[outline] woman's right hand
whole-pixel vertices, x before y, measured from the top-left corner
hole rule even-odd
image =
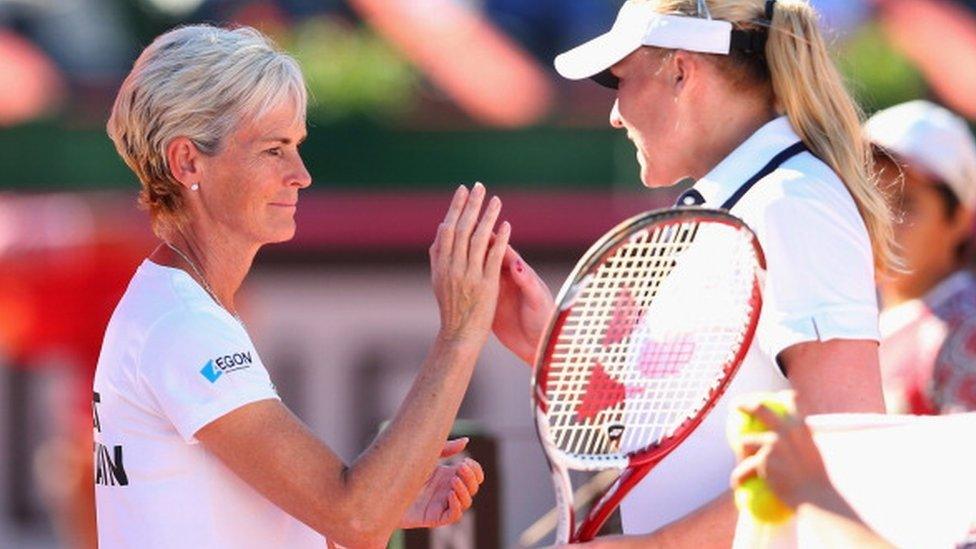
[[[439,226],[436,238],[430,249],[433,288],[440,309],[441,325],[440,338],[447,341],[467,341],[480,345],[484,344],[490,331],[497,304],[500,272],[511,230],[507,222],[503,223],[493,239],[493,230],[501,209],[501,201],[496,197],[492,197],[479,220],[486,192],[482,184],[476,183],[471,191],[462,186],[457,190],[443,222]]]
[[[829,478],[825,465],[811,433],[802,416],[792,415],[782,417],[763,404],[759,403],[742,406],[742,410],[767,426],[768,432],[744,435],[741,440],[743,458],[733,471],[731,481],[732,487],[737,488],[748,479],[757,476],[763,479],[782,501],[794,509],[804,502],[821,503],[840,497]]]

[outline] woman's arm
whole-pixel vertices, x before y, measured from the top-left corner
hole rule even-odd
[[[411,389],[388,428],[348,467],[278,401],[266,400],[241,407],[199,430],[196,437],[234,472],[280,507],[341,545],[361,547],[383,546],[431,475],[471,377],[476,359],[488,336],[497,301],[499,273],[509,234],[508,224],[503,224],[492,245],[488,244],[501,207],[497,198],[490,202],[479,222],[485,190],[479,183],[469,194],[463,187],[458,190],[431,250],[432,279],[441,314],[441,330]]]
[[[863,412],[884,413],[885,407],[882,391],[877,342],[870,340],[832,340],[800,343],[787,348],[779,355],[779,361],[796,394],[797,412],[803,415],[828,413]]]

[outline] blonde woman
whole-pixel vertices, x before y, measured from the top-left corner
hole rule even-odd
[[[570,79],[592,79],[618,91],[610,117],[611,126],[625,130],[635,147],[644,186],[662,188],[688,177],[698,180],[679,203],[729,209],[755,230],[765,250],[768,267],[763,311],[755,341],[729,391],[703,425],[632,492],[621,506],[624,531],[647,537],[619,539],[619,543],[708,547],[729,546],[737,515],[726,483],[735,461],[722,432],[730,401],[743,392],[794,388],[802,413],[884,411],[878,364],[878,308],[874,289],[875,269],[893,262],[892,233],[886,202],[871,180],[870,147],[862,135],[859,113],[828,56],[815,11],[806,0],[632,0],[624,4],[610,32],[555,59],[558,72]],[[533,272],[511,251],[507,257],[495,330],[504,343],[529,362],[552,300]]]
[[[99,545],[104,548],[125,547],[315,547],[338,544],[353,547],[383,547],[395,527],[431,527],[457,521],[484,479],[480,466],[470,459],[454,466],[436,466],[439,455],[460,452],[465,441],[445,442],[492,320],[509,226],[503,223],[491,245],[492,231],[502,205],[496,197],[485,203],[485,187],[459,188],[430,251],[433,287],[440,307],[441,327],[411,390],[389,427],[354,462],[346,464],[289,412],[278,396],[235,306],[235,296],[261,246],[292,239],[299,193],[312,183],[297,149],[305,137],[306,88],[298,64],[254,30],[191,26],[170,31],[156,39],[141,55],[120,90],[108,125],[109,136],[142,183],[141,197],[162,244],[138,268],[108,325],[94,383],[96,486]]]

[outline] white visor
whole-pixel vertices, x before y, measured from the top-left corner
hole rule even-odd
[[[611,30],[600,36],[556,57],[555,68],[560,75],[571,80],[579,80],[593,77],[607,70],[642,46],[651,46],[705,53],[726,55],[730,53],[733,27],[730,22],[686,16],[664,15],[654,11],[654,3],[646,2],[638,3],[628,2],[623,5]]]

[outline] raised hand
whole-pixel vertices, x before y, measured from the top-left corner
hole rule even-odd
[[[441,324],[440,337],[449,340],[469,340],[480,345],[485,342],[495,311],[499,290],[500,271],[511,229],[507,222],[502,224],[493,238],[493,229],[501,210],[501,201],[496,197],[492,198],[479,219],[486,192],[484,186],[478,182],[470,192],[463,186],[457,190],[444,220],[438,228],[437,236],[430,249],[433,287],[440,308]]]
[[[433,528],[458,522],[464,511],[470,508],[484,478],[484,473],[479,463],[471,458],[466,458],[461,462],[449,465],[439,465],[432,474],[416,499],[407,511],[401,521],[401,528]],[[447,441],[441,455],[442,459],[457,455],[467,446],[468,438]]]
[[[534,359],[537,346],[547,326],[555,306],[550,290],[532,268],[511,247],[507,247],[502,268],[499,297],[492,328],[497,338],[519,358],[531,365]]]
[[[805,501],[821,501],[825,498],[838,497],[826,471],[821,455],[813,440],[811,432],[801,416],[793,415],[781,416],[762,404],[743,406],[743,410],[769,427],[767,432],[743,436],[741,440],[743,458],[732,474],[732,486],[736,487],[749,478],[756,476],[763,478],[782,501],[794,509]]]

